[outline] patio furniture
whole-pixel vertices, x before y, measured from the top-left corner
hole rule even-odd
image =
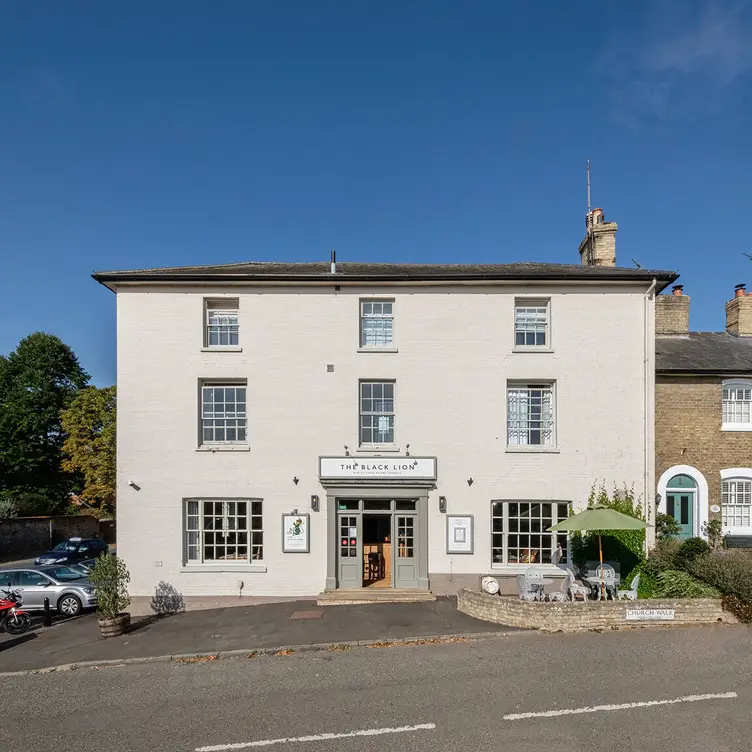
[[[573,572],[569,571],[565,581],[567,585],[567,592],[572,602],[576,601],[578,595],[582,596],[582,601],[586,603],[591,591],[588,586],[577,583]]]
[[[569,596],[569,574],[562,581],[561,585],[559,590],[549,593],[548,596],[549,601],[554,602],[562,602],[567,600]]]
[[[616,600],[617,579],[615,570],[610,564],[602,564],[597,567],[595,573],[595,582],[597,590],[598,600],[607,600],[610,593],[612,600]]]
[[[531,581],[522,574],[518,574],[517,579],[520,599],[530,602],[539,600],[539,589],[532,584]]]
[[[640,579],[640,574],[638,573],[633,579],[630,585],[630,590],[616,590],[618,600],[630,600],[632,601],[637,600],[639,583]]]

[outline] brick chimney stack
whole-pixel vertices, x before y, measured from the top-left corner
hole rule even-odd
[[[752,293],[747,293],[745,284],[740,284],[735,286],[735,294],[733,298],[725,304],[726,318],[726,332],[732,335],[740,337],[752,337]]]
[[[683,294],[683,285],[673,285],[671,295],[663,294],[656,296],[655,303],[655,335],[674,336],[687,336],[689,332],[690,297]]]
[[[580,244],[579,249],[582,264],[597,266],[616,266],[616,242],[615,237],[618,227],[617,223],[605,221],[603,210],[597,207],[586,216],[586,234]]]

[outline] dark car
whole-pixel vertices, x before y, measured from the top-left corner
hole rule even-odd
[[[39,555],[35,561],[35,565],[68,564],[78,561],[96,558],[102,553],[108,552],[109,548],[106,542],[99,538],[85,539],[74,537],[57,545],[50,551]]]

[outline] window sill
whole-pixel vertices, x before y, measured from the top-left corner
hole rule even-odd
[[[184,565],[179,570],[180,573],[199,573],[203,574],[212,572],[221,573],[236,573],[240,572],[255,573],[267,573],[267,565],[259,564],[240,563],[236,565],[221,564],[223,565],[207,564]]]
[[[357,349],[357,353],[397,353],[399,352],[398,348],[390,347],[361,347]]]
[[[234,352],[232,353],[242,352],[243,350],[242,346],[236,345],[230,345],[226,346],[206,346],[201,348],[201,352]]]
[[[722,424],[721,430],[724,432],[752,432],[752,424],[728,424]]]
[[[560,450],[556,447],[538,446],[506,446],[505,453],[533,454],[537,453],[546,454],[559,454]]]
[[[555,352],[553,348],[548,347],[522,346],[515,346],[512,351],[514,353],[541,353],[552,354]]]
[[[195,451],[200,452],[250,452],[251,448],[249,444],[228,444],[224,445],[204,445],[197,447]]]
[[[520,574],[532,568],[543,573],[547,576],[559,576],[563,577],[567,576],[568,572],[562,569],[563,565],[558,566],[551,564],[505,564],[493,563],[490,567],[490,571],[495,572],[514,574]]]
[[[372,446],[362,446],[355,450],[357,453],[364,454],[362,453],[370,454],[382,452],[400,452],[400,447],[393,445],[374,445]]]

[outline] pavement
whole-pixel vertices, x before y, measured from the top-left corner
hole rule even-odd
[[[3,678],[3,731],[8,748],[17,737],[25,750],[74,749],[78,752],[100,752],[104,748],[125,752],[221,752],[225,750],[267,748],[287,752],[487,752],[542,752],[741,752],[749,749],[749,709],[752,704],[752,632],[746,627],[717,626],[556,635],[517,633],[498,640],[377,649],[321,652],[191,664],[160,663]]]
[[[230,651],[247,651],[281,647],[476,634],[490,635],[517,631],[512,628],[480,621],[458,612],[455,598],[439,598],[435,602],[319,607],[310,601],[291,602],[188,612],[162,618],[148,617],[133,620],[132,629],[127,635],[106,640],[101,638],[95,614],[87,614],[75,620],[59,620],[50,628],[38,628],[18,637],[0,634],[0,673],[33,670],[70,663],[108,661],[201,653],[217,654]]]

